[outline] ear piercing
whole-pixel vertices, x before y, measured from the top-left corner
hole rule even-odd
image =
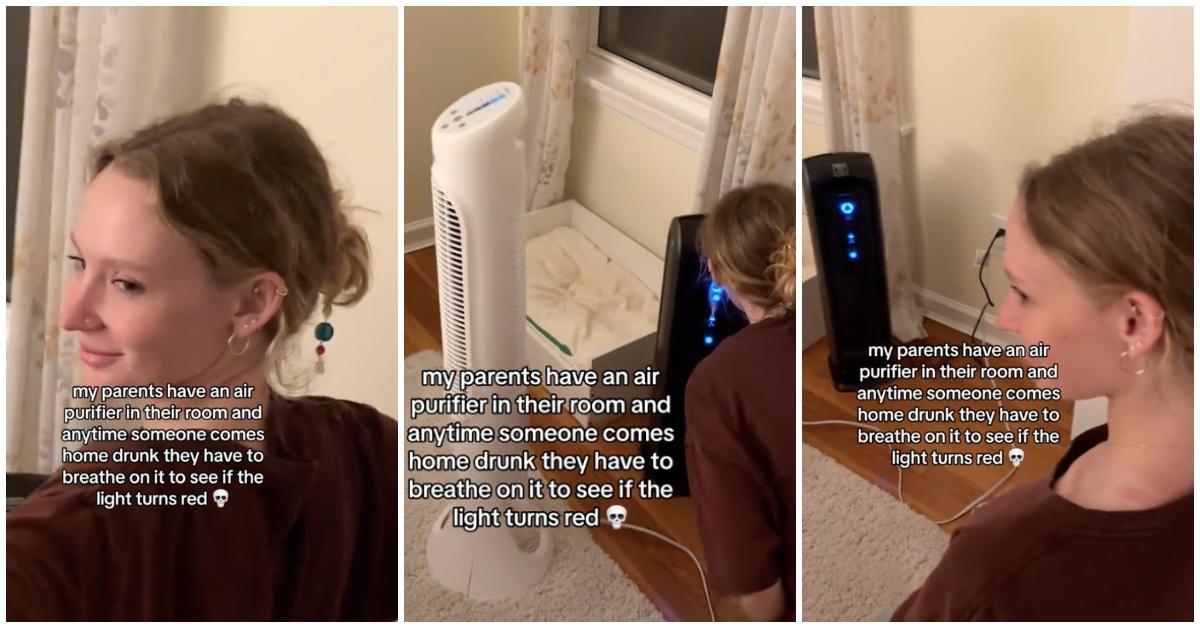
[[[248,349],[251,342],[250,338],[246,337],[245,342],[240,351],[234,349],[234,345],[233,343],[236,336],[236,330],[227,340],[227,345],[231,353],[236,356],[244,355]]]
[[[1141,345],[1140,341],[1135,341],[1132,345],[1120,354],[1120,360],[1122,361],[1129,358],[1129,354],[1136,350],[1140,349]],[[1126,369],[1122,366],[1122,370],[1128,373],[1136,375],[1140,375],[1144,373],[1146,367],[1144,358],[1140,369],[1133,371]]]
[[[251,343],[251,338],[247,337],[245,340],[245,344],[242,346],[240,351],[234,349],[234,340],[236,337],[236,329],[227,340],[227,345],[230,351],[233,355],[238,356],[245,354]],[[255,319],[251,318],[242,326],[247,329],[255,323]]]
[[[1130,312],[1132,316],[1136,317],[1140,315],[1140,311],[1135,304],[1130,304]],[[1162,320],[1165,316],[1165,311],[1159,311],[1158,313],[1151,315],[1154,319],[1158,320]]]
[[[286,286],[282,290],[276,289],[274,293],[278,296],[286,296],[290,293]],[[256,287],[254,290],[254,294],[260,294],[260,289]]]

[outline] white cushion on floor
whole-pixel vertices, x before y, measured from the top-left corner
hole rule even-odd
[[[594,357],[621,346],[654,331],[657,325],[659,303],[652,291],[621,266],[614,262],[578,231],[569,227],[559,227],[526,242],[527,315],[539,326],[569,348],[573,355],[565,358],[577,368],[586,368]]]

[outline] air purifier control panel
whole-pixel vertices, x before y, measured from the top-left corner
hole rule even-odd
[[[451,134],[467,131],[481,125],[505,112],[519,96],[518,90],[511,83],[496,83],[478,89],[462,97],[443,112],[436,121],[434,127],[435,131]]]
[[[839,252],[848,262],[856,264],[864,262],[864,255],[870,254],[874,250],[868,245],[873,233],[869,225],[863,218],[865,212],[859,210],[865,205],[861,194],[853,193],[842,193],[835,196],[833,205],[837,208],[838,222],[842,236],[837,244]]]

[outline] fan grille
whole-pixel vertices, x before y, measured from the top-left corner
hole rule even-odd
[[[434,179],[432,185],[440,309],[442,332],[443,358],[447,369],[467,369],[470,343],[469,327],[467,321],[468,303],[465,238],[463,222],[458,211]]]

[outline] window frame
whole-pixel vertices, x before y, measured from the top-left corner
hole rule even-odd
[[[711,105],[711,97],[599,47],[598,42],[600,6],[584,7],[587,24],[587,46],[579,60],[578,86],[580,94],[604,109],[618,113],[696,152],[702,151]]]
[[[802,115],[803,123],[822,127],[826,126],[825,108],[820,80],[802,76]]]

